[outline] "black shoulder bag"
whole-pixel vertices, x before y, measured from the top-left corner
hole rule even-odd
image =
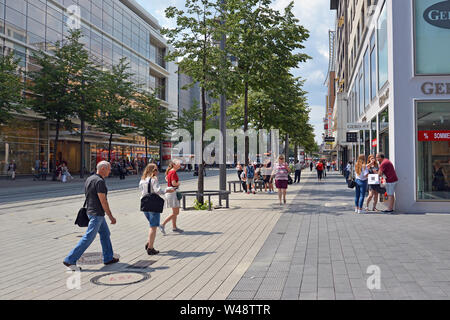
[[[165,201],[163,198],[156,194],[151,192],[151,178],[149,181],[148,190],[148,194],[145,195],[141,200],[141,211],[145,212],[149,212],[162,213],[163,211]]]
[[[86,199],[83,206],[79,211],[77,217],[74,223],[80,227],[87,227],[90,221],[87,214],[87,210],[86,206],[87,202],[87,197]]]

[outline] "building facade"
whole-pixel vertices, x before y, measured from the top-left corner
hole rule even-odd
[[[175,63],[167,63],[164,58],[169,49],[166,41],[159,32],[161,28],[156,19],[152,16],[134,0],[0,0],[0,49],[5,53],[13,52],[16,57],[20,59],[20,67],[25,71],[34,71],[39,67],[34,64],[32,56],[33,50],[42,49],[50,52],[56,41],[61,40],[68,31],[72,8],[79,10],[81,17],[82,40],[93,61],[109,70],[125,56],[130,64],[133,81],[140,84],[149,91],[160,89],[158,95],[162,105],[176,113],[178,112],[178,86],[177,67]],[[0,175],[5,175],[7,166],[10,161],[15,160],[18,174],[30,174],[37,160],[51,162],[54,156],[59,161],[66,161],[70,171],[80,172],[80,145],[77,131],[80,121],[73,119],[75,130],[61,132],[58,155],[52,155],[55,125],[30,111],[24,115],[18,115],[13,122],[0,128]],[[86,171],[92,171],[99,160],[107,159],[108,136],[92,127],[88,123],[86,134]],[[125,137],[115,136],[113,140],[113,160],[126,159],[130,160],[145,157],[144,139],[136,135],[130,135]],[[159,145],[150,147],[150,155],[156,158],[159,154]]]
[[[343,85],[337,84],[336,117],[339,138],[334,148],[343,156],[354,160],[359,153],[367,155],[382,152],[394,163],[399,180],[396,192],[396,210],[408,213],[420,213],[429,212],[450,213],[450,62],[448,55],[450,48],[450,1],[432,0],[331,0],[331,9],[337,12],[337,35],[336,45],[346,47],[338,50],[347,54],[336,56],[336,74],[345,76]],[[358,130],[358,142],[349,144],[345,138],[347,132],[354,131],[346,126],[357,123],[365,130]],[[345,29],[345,34],[340,34],[339,29]]]

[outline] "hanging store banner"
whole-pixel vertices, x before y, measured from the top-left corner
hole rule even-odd
[[[421,141],[450,141],[450,130],[439,130],[437,131],[419,131],[418,134],[418,140]]]

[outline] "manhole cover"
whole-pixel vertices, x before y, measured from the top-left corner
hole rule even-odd
[[[88,253],[84,253],[80,258],[78,261],[78,264],[85,265],[92,265],[103,264],[103,254],[100,252],[92,252]],[[116,258],[120,258],[120,256],[116,254],[114,254],[115,259]]]
[[[110,273],[102,275],[97,276],[91,279],[91,282],[98,285],[112,286],[116,286],[127,285],[138,283],[146,280],[150,278],[150,275],[146,273],[129,271],[131,272],[120,272]]]
[[[151,265],[155,263],[157,261],[147,260],[142,260],[138,261],[132,265],[131,265],[126,268],[135,269],[143,269],[147,268]]]

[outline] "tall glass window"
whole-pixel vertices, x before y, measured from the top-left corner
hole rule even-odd
[[[376,49],[375,51],[376,46],[375,37],[375,33],[373,33],[371,37],[370,44],[370,95],[372,101],[376,96],[377,94],[376,86],[377,88],[376,81]]]
[[[378,31],[378,89],[382,88],[388,80],[388,37],[387,22],[388,24],[387,15],[387,9],[385,4],[378,20],[377,33]]]
[[[418,200],[432,200],[437,201],[450,200],[450,102],[417,102],[417,159],[417,196]]]
[[[379,150],[380,152],[385,154],[386,158],[390,159],[389,158],[389,111],[387,106],[379,115]]]
[[[370,93],[369,94],[370,88],[370,74],[369,55],[369,49],[367,49],[364,55],[364,108],[368,107],[370,101],[369,97]]]
[[[358,78],[359,78],[359,92],[358,111],[358,117],[361,116],[364,110],[364,77],[363,66],[361,66],[361,67]]]

